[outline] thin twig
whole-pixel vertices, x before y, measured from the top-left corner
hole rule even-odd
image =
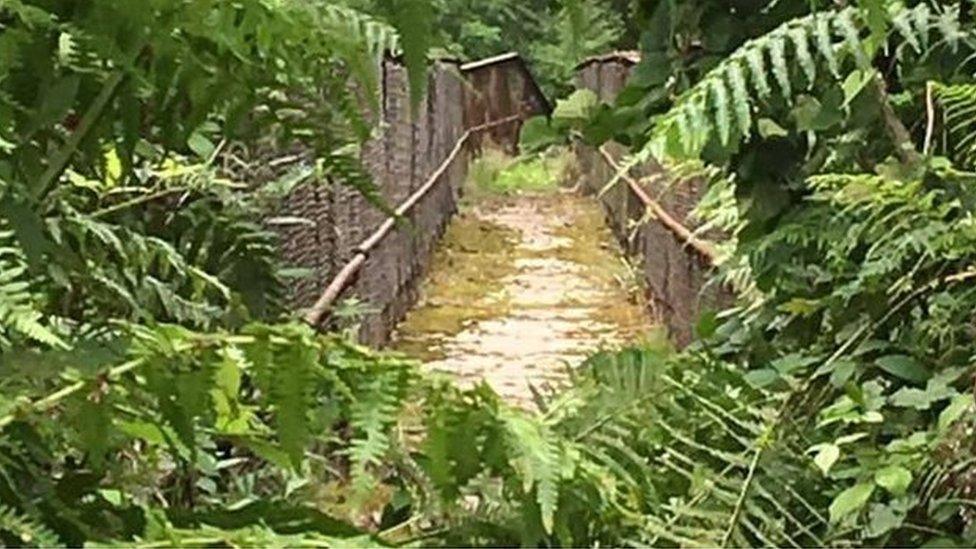
[[[902,163],[907,164],[916,164],[922,159],[915,147],[911,135],[891,105],[884,80],[880,73],[876,73],[873,85],[880,105],[882,118],[885,128],[895,147],[895,151]]]
[[[935,112],[933,100],[933,90],[934,86],[932,81],[928,81],[926,87],[926,105],[927,123],[923,149],[923,155],[927,155],[930,153],[932,140],[934,131],[935,119]]]
[[[159,191],[146,195],[141,196],[110,206],[103,208],[92,213],[92,217],[96,218],[103,217],[116,212],[145,203],[151,202],[170,195],[179,193],[184,191],[184,188],[172,188]]]
[[[39,202],[44,199],[53,188],[66,168],[71,158],[78,149],[83,141],[95,126],[126,77],[126,73],[120,70],[110,76],[95,99],[82,118],[79,124],[63,146],[50,158],[47,168],[41,176],[34,194],[35,199]]]

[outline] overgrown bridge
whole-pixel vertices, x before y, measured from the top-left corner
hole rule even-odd
[[[382,133],[363,147],[362,158],[376,185],[381,201],[393,210],[384,212],[356,190],[338,183],[299,186],[289,197],[284,214],[310,221],[282,229],[286,260],[312,274],[295,283],[293,300],[313,326],[335,327],[337,305],[350,298],[363,305],[359,339],[376,347],[389,344],[396,328],[422,296],[421,287],[449,221],[458,212],[470,164],[488,146],[516,152],[520,127],[529,116],[548,115],[552,109],[523,61],[517,54],[507,54],[465,65],[449,60],[437,61],[430,70],[428,92],[412,117],[405,68],[389,59],[383,69]],[[512,314],[518,319],[495,329],[482,318],[480,332],[498,361],[510,364],[509,375],[524,376],[520,361],[532,361],[533,351],[546,358],[565,357],[593,349],[578,349],[563,341],[606,342],[606,332],[631,338],[635,325],[664,324],[677,344],[683,344],[691,338],[693,320],[722,296],[715,289],[702,289],[706,275],[716,258],[710,245],[694,233],[690,214],[703,189],[695,180],[672,186],[659,166],[638,166],[621,175],[623,148],[612,143],[596,149],[579,144],[572,147],[578,171],[574,188],[599,199],[602,215],[594,200],[562,189],[547,199],[499,200],[472,211],[478,233],[448,269],[460,271],[456,261],[470,261],[480,273],[493,272],[510,283],[507,292],[543,300]],[[624,85],[637,56],[623,52],[591,59],[578,66],[578,83],[609,102]],[[601,293],[593,288],[621,276],[620,272],[594,281],[567,259],[567,249],[600,265],[617,264],[623,250],[639,273],[647,294],[636,301],[624,291]],[[493,255],[491,230],[485,226],[515,231],[527,249],[541,250],[541,256]],[[641,318],[608,319],[599,312],[612,310],[615,302],[630,300]],[[448,278],[445,288],[431,290],[468,300],[461,287]],[[471,346],[454,342],[457,356],[473,353]],[[590,247],[573,248],[574,243],[596,235]],[[479,318],[454,319],[469,328]],[[501,267],[508,260],[516,267],[510,272]],[[586,207],[598,213],[595,226]],[[569,299],[574,305],[554,312]],[[546,301],[547,291],[560,299]]]

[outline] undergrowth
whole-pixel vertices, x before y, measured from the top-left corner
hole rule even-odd
[[[390,2],[397,31],[359,12],[318,2],[91,1],[0,1],[0,345],[0,540],[4,545],[247,546],[427,545],[972,546],[976,543],[973,370],[976,355],[976,222],[972,144],[974,34],[971,4],[957,2],[762,3],[750,32],[719,32],[753,8],[708,0],[655,4],[645,21],[645,58],[615,109],[584,93],[560,109],[591,144],[617,135],[643,160],[708,164],[718,192],[708,208],[730,254],[718,273],[746,288],[731,309],[699,323],[699,341],[681,352],[658,346],[598,354],[574,373],[569,389],[538,396],[538,414],[511,408],[485,386],[463,391],[400,356],[379,353],[286,319],[283,300],[288,274],[276,260],[276,235],[260,224],[270,203],[302,181],[343,182],[373,192],[355,152],[373,131],[364,112],[376,107],[376,66],[386,50],[403,46],[416,99],[421,93],[430,4],[413,0]],[[514,161],[491,157],[472,173],[484,192],[513,193],[555,189],[566,166],[566,151]],[[294,147],[307,153],[260,184],[239,183],[255,167],[275,164],[243,152]]]
[[[568,148],[554,148],[542,153],[526,154],[515,158],[496,148],[489,147],[470,165],[467,189],[476,197],[483,195],[513,195],[551,192],[571,183],[575,170],[575,157]]]

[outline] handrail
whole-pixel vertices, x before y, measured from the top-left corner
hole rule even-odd
[[[327,316],[335,301],[346,288],[364,265],[370,253],[390,232],[395,226],[398,220],[404,216],[432,190],[456,158],[472,135],[492,128],[523,119],[522,113],[468,128],[461,136],[448,156],[427,179],[424,184],[394,210],[394,215],[390,216],[368,237],[357,246],[355,254],[335,276],[305,317],[306,323],[317,327]]]
[[[630,189],[664,226],[687,245],[693,249],[711,266],[716,265],[718,255],[712,243],[698,238],[691,231],[672,216],[656,201],[650,197],[637,181],[628,174],[629,169],[619,165],[603,145],[599,147],[598,151],[607,163],[628,185]]]

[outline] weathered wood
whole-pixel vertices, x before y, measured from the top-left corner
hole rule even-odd
[[[712,244],[695,236],[694,233],[676,219],[655,200],[651,198],[635,179],[629,175],[625,169],[617,163],[604,146],[600,146],[599,152],[606,162],[617,174],[623,180],[627,183],[630,189],[653,214],[657,220],[688,246],[694,250],[713,267],[717,262],[717,254]]]
[[[391,232],[396,226],[397,222],[410,212],[440,181],[462,151],[472,135],[484,131],[520,120],[522,115],[518,114],[471,128],[463,133],[448,156],[428,178],[425,183],[396,208],[394,215],[387,218],[380,227],[362,242],[358,247],[355,254],[339,272],[305,316],[305,321],[314,326],[319,326],[327,316],[334,303],[364,265],[369,255]]]

